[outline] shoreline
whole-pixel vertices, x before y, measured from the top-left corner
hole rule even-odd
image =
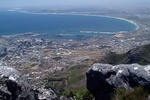
[[[50,15],[50,14],[55,15],[76,15],[89,16],[94,16],[101,17],[112,18],[121,20],[126,21],[129,23],[130,23],[136,26],[136,29],[135,30],[131,30],[131,31],[135,31],[139,29],[140,27],[139,26],[135,21],[124,18],[120,17],[109,16],[105,15],[107,16],[103,15],[98,15],[88,14],[84,14],[70,13],[35,13],[37,12],[33,13],[35,12],[23,11],[18,11],[14,10],[17,12],[25,13],[30,14],[37,14]]]

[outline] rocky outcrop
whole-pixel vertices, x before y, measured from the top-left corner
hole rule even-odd
[[[38,99],[41,100],[58,100],[57,96],[52,89],[51,89],[39,88],[41,89],[37,89]]]
[[[56,95],[51,89],[47,89],[41,88],[37,90],[33,90],[30,85],[29,85],[27,81],[19,72],[14,69],[10,67],[0,65],[0,100],[57,100],[57,96]]]
[[[108,64],[94,64],[87,72],[86,74],[87,78],[87,86],[88,90],[92,92],[94,95],[96,100],[110,100],[110,98],[115,89],[120,88],[124,88],[128,90],[134,89],[133,88],[138,86],[142,86],[148,90],[150,90],[150,66],[141,66],[137,64],[129,64],[125,65],[125,64],[113,66]]]
[[[61,96],[59,100],[77,100],[75,98],[71,97],[68,98],[64,96]]]
[[[25,79],[21,76],[19,72],[12,68],[6,66],[2,66],[1,64],[0,69],[0,99],[3,100],[36,100],[36,97],[33,90],[32,89]]]

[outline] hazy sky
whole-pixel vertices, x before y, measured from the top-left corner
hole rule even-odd
[[[150,0],[0,0],[0,5],[1,9],[3,7],[7,8],[7,7],[11,8],[16,7],[44,7],[59,8],[63,7],[61,8],[71,8],[88,7],[127,7],[144,6],[149,6],[150,4]]]

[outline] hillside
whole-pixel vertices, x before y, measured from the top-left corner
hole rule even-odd
[[[142,65],[145,65],[150,63],[150,44],[148,45],[141,46],[131,50],[124,54],[118,54],[114,52],[110,52],[106,53],[106,56],[98,60],[96,60],[92,62],[89,64],[87,62],[87,66],[86,64],[82,64],[73,66],[70,66],[70,68],[64,70],[59,72],[54,73],[48,76],[46,80],[49,80],[45,84],[46,87],[50,87],[54,89],[56,92],[60,93],[64,91],[66,91],[72,89],[80,89],[86,87],[86,80],[85,73],[92,64],[96,63],[113,64],[111,65],[125,64],[138,63]]]
[[[141,46],[140,46],[131,50],[126,53],[122,54],[118,54],[114,52],[106,52],[106,56],[103,58],[95,62],[96,63],[105,63],[104,65],[110,64],[119,66],[123,66],[122,63],[123,64],[128,64],[124,66],[127,66],[128,70],[132,70],[131,66],[133,66],[136,68],[141,65],[145,65],[146,65],[150,64],[150,44],[147,45]],[[110,95],[114,96],[108,99],[109,100],[132,100],[130,99],[137,100],[147,100],[147,97],[150,93],[141,86],[141,84],[136,85],[131,88],[134,88],[134,91],[129,91],[125,89],[116,88],[116,90]],[[98,72],[95,73],[97,78],[95,78],[94,77],[94,81],[91,81],[88,82],[92,82],[92,83],[93,85],[96,80],[95,85],[96,83],[98,86],[96,86],[96,92],[98,87],[102,85],[99,85],[100,84],[102,84],[102,80],[100,79],[99,79],[102,74],[98,77],[97,74]],[[133,79],[135,78],[133,77],[137,71],[136,69],[135,73],[133,69],[133,73],[131,73],[131,77],[129,74],[129,80],[130,79],[133,81],[129,81],[130,85],[132,86],[134,84],[133,80],[130,78],[134,78]],[[114,75],[113,71],[110,70],[110,73],[108,72],[108,76],[107,73],[106,75],[107,77],[103,76],[106,78],[109,76],[113,76]],[[121,76],[117,76],[120,78],[117,81],[112,79],[115,82],[119,82],[115,84],[121,83],[120,80],[124,80]],[[136,76],[135,77],[137,78],[134,79],[138,79],[137,77],[139,77],[139,81],[140,80],[141,80],[141,76]],[[76,86],[77,86],[77,84],[73,82],[71,85]],[[132,65],[132,63],[136,63],[141,64],[139,65],[135,64],[135,65],[136,66]],[[92,85],[90,85],[88,83],[87,87],[89,86],[91,86],[93,90],[93,88]],[[145,69],[142,66],[138,68],[141,69]],[[120,68],[119,69],[118,72],[115,73],[121,73]],[[81,80],[85,80],[84,78],[80,80],[80,82],[84,82]],[[137,72],[137,75],[139,75],[138,73],[142,71],[139,70],[139,72]],[[97,80],[101,80],[99,83],[97,82]],[[70,91],[70,93],[69,97],[72,93],[72,91]],[[80,73],[76,74],[79,76],[80,76]],[[76,70],[76,67],[74,67],[74,70]],[[128,75],[126,73],[122,75]],[[138,94],[138,97],[134,96]],[[88,76],[86,79],[89,80]],[[90,74],[90,76],[92,75],[94,74]],[[109,75],[109,74],[113,74],[111,75]],[[142,77],[144,77],[143,74]],[[126,76],[124,77],[128,78]],[[123,81],[121,81],[121,82],[125,82]],[[122,84],[126,85],[123,83],[122,83]],[[105,87],[102,86],[102,87],[105,88]],[[103,93],[105,91],[101,92]],[[99,92],[98,95],[100,95]],[[74,96],[76,96],[75,93]],[[99,100],[99,99],[100,98],[96,99]],[[92,78],[93,80],[93,75]],[[127,82],[126,80],[125,83]],[[137,82],[134,83],[139,83]],[[106,87],[107,88],[108,90],[108,87]],[[108,97],[110,96],[105,96]],[[80,99],[83,100],[85,99]],[[87,66],[86,68],[88,68]],[[122,68],[121,70],[123,70]],[[115,74],[117,75],[119,74]],[[134,74],[133,76],[132,75],[133,74]],[[104,83],[106,83],[105,81]],[[117,84],[116,86],[118,86]],[[92,92],[91,90],[90,92]],[[90,98],[89,100],[91,100]]]
[[[120,64],[128,64],[137,63],[143,65],[145,65],[150,64],[150,44],[142,46],[141,46],[133,49],[129,51],[126,53],[122,54],[118,54],[114,52],[108,52],[104,58],[98,61],[98,62],[103,63],[111,64],[115,65]]]

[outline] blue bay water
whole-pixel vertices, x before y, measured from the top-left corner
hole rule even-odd
[[[135,25],[124,20],[113,18],[94,16],[77,15],[49,14],[34,14],[28,13],[14,12],[2,11],[4,12],[0,12],[0,35],[5,35],[20,34],[28,32],[38,33],[42,34],[39,36],[43,38],[62,39],[75,39],[79,40],[82,39],[86,39],[90,38],[94,36],[109,37],[113,36],[115,34],[96,33],[92,33],[93,31],[96,32],[112,32],[127,31],[131,31],[136,29],[136,25]],[[91,31],[88,33],[84,32],[85,31]],[[82,31],[84,31],[83,32],[79,32]]]

